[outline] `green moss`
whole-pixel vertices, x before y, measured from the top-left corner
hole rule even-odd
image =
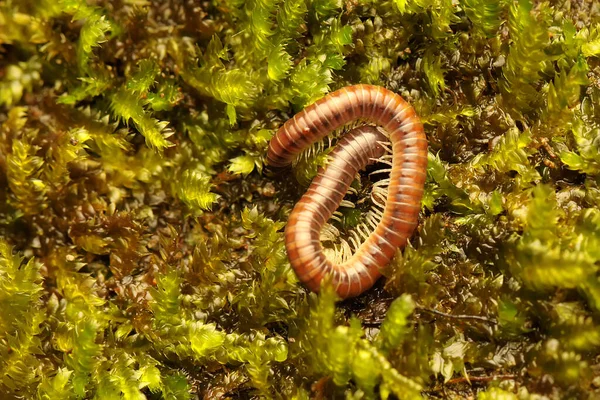
[[[227,0],[211,2],[9,1],[0,1],[0,398],[78,399],[307,398],[405,398],[552,399],[597,397],[600,344],[600,141],[600,15],[594,2],[507,0],[354,0]],[[327,284],[319,295],[306,293],[289,264],[283,236],[288,214],[332,149],[328,140],[316,145],[282,174],[264,165],[269,140],[286,119],[331,91],[356,82],[383,85],[407,98],[423,120],[431,149],[419,226],[408,245],[383,272],[385,279],[359,298],[339,302]],[[326,240],[350,239],[350,229],[363,226],[371,189],[378,175],[359,175],[344,207],[332,222],[340,234]]]

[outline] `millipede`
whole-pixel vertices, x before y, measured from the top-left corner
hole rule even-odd
[[[324,277],[330,274],[337,293],[342,298],[355,297],[372,287],[381,275],[381,269],[389,263],[399,249],[403,249],[417,226],[426,175],[428,145],[422,124],[411,105],[398,94],[379,86],[361,84],[342,88],[327,95],[301,111],[285,122],[270,141],[267,156],[267,163],[273,167],[289,166],[302,151],[348,123],[364,121],[365,125],[353,129],[341,138],[329,156],[325,168],[321,168],[306,192],[293,208],[285,229],[285,245],[289,260],[300,281],[312,291],[318,292]],[[321,242],[321,230],[339,206],[356,175],[372,160],[382,157],[386,152],[385,143],[391,144],[391,158],[387,187],[387,196],[379,216],[380,220],[351,257],[343,262],[334,262],[325,255]]]

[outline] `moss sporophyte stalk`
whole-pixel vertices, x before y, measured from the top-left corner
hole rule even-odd
[[[373,399],[377,398],[590,399],[599,395],[600,305],[600,9],[594,1],[470,0],[214,0],[210,1],[0,0],[0,399]],[[286,250],[286,230],[304,193],[315,198],[310,182],[333,170],[345,185],[316,185],[343,198],[339,204],[319,204],[334,213],[314,231],[300,230],[305,246],[320,246],[322,258],[341,264],[351,259],[381,223],[394,172],[412,177],[404,188],[423,190],[419,201],[402,196],[401,203],[411,206],[413,228],[403,249],[396,249],[376,273],[384,276],[346,301],[337,295],[335,277],[324,274],[312,292],[303,282],[314,283],[311,269],[297,275]],[[350,108],[337,95],[360,84],[403,98],[420,119],[428,149],[411,140],[401,145],[365,119],[326,130],[346,112],[358,115],[360,96],[346,95]],[[302,138],[284,143],[295,156],[284,170],[270,164],[269,147],[281,129],[287,140],[303,122],[323,135],[301,152]],[[415,145],[422,163],[398,170],[392,157],[412,154]],[[369,246],[363,260],[378,261],[382,253]],[[332,165],[341,152],[354,169]],[[392,110],[391,102],[367,114],[383,115]],[[353,136],[381,138],[374,143],[349,141]],[[369,148],[376,152],[371,160],[355,159]],[[410,183],[422,171],[423,187]],[[319,111],[312,105],[338,99]]]

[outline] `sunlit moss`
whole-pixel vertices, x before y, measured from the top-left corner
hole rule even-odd
[[[223,0],[213,2],[44,0],[0,1],[0,397],[52,399],[331,398],[402,398],[555,399],[596,397],[600,346],[600,140],[600,13],[594,2],[507,0],[299,0]],[[383,85],[405,97],[422,117],[429,142],[429,162],[419,227],[404,250],[382,271],[386,279],[358,298],[339,303],[327,284],[319,295],[306,293],[287,261],[283,232],[288,214],[331,149],[327,139],[303,155],[291,170],[277,171],[264,163],[268,141],[287,118],[333,90],[356,82]],[[346,199],[355,205],[338,222],[341,236],[364,221],[363,209],[377,175],[361,174]]]

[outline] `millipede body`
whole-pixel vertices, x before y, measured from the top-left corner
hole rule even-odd
[[[284,123],[270,142],[267,157],[268,164],[274,167],[288,166],[300,152],[342,126],[357,120],[364,120],[382,128],[385,136],[376,128],[366,125],[353,129],[342,138],[330,155],[326,168],[320,170],[307,191],[293,209],[285,230],[286,248],[291,265],[300,279],[309,289],[318,292],[323,278],[330,273],[339,296],[345,298],[357,296],[371,287],[381,275],[380,269],[388,264],[399,248],[403,248],[417,225],[426,176],[427,156],[427,142],[422,125],[413,108],[400,96],[382,87],[362,84],[343,88],[331,93],[303,110]],[[392,150],[392,164],[386,201],[381,219],[373,231],[348,260],[337,264],[325,256],[320,240],[321,229],[338,207],[357,172],[365,167],[369,160],[381,157],[386,151],[380,142],[389,140]]]

